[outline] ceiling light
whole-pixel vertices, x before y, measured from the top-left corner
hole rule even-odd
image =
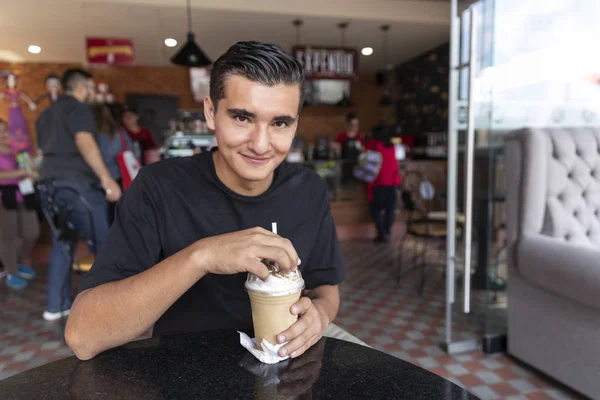
[[[369,47],[364,47],[361,51],[361,53],[365,56],[369,56],[373,54],[373,48]]]
[[[30,53],[35,54],[39,54],[41,51],[41,47],[40,47],[36,45],[29,45],[28,50]]]
[[[195,41],[193,32],[192,31],[192,21],[191,0],[187,0],[188,31],[187,41],[171,59],[173,64],[191,67],[203,67],[212,64],[212,62]]]
[[[176,39],[170,38],[166,38],[164,42],[167,47],[175,47],[177,44],[178,43]]]

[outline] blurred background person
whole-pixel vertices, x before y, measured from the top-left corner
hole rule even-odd
[[[92,253],[96,253],[108,235],[107,205],[106,200],[114,202],[121,197],[121,188],[110,174],[102,158],[96,139],[97,128],[95,119],[89,105],[95,97],[95,84],[91,75],[87,71],[80,69],[70,69],[63,74],[62,83],[65,94],[43,112],[36,123],[39,145],[44,155],[42,163],[39,187],[43,207],[48,207],[51,198],[58,209],[70,209],[69,221],[79,233],[83,234],[87,240],[93,242]],[[72,255],[67,255],[64,250],[67,245],[74,253],[77,244],[74,239],[69,243],[62,243],[54,236],[48,271],[47,303],[43,318],[49,321],[56,320],[68,314],[72,305],[71,292],[71,267]],[[72,189],[57,191],[57,187]],[[85,205],[81,198],[85,199],[90,208]]]
[[[116,122],[107,106],[103,104],[95,104],[92,108],[97,126],[98,132],[97,139],[104,162],[111,176],[119,185],[123,191],[121,171],[117,158],[117,155],[127,150],[133,150],[133,143],[127,134]],[[109,225],[112,225],[114,218],[114,213],[117,202],[108,202],[108,215]]]
[[[360,153],[364,150],[365,144],[364,138],[359,131],[360,127],[360,121],[354,112],[349,112],[346,117],[347,130],[338,134],[336,140],[338,152],[343,160],[345,161],[342,168],[342,184],[346,186],[350,183],[354,181],[353,174],[354,166],[357,164]]]
[[[0,277],[7,276],[7,286],[14,289],[24,289],[28,284],[26,279],[33,279],[37,273],[28,265],[30,253],[39,236],[40,228],[37,216],[35,194],[23,195],[19,189],[19,181],[26,178],[35,181],[38,177],[36,170],[20,168],[15,155],[11,150],[11,146],[8,125],[4,120],[0,119],[0,259],[5,267],[0,273]]]
[[[369,142],[367,146],[367,150],[373,150],[379,152],[382,156],[382,164],[378,175],[372,183],[367,185],[368,197],[370,205],[371,213],[375,223],[377,231],[376,243],[384,243],[388,241],[390,237],[393,224],[395,219],[396,197],[396,188],[401,182],[401,178],[398,171],[399,167],[395,155],[395,148],[391,141],[391,136],[388,129],[382,128],[378,128],[373,131],[373,137]]]
[[[139,124],[139,115],[135,109],[131,108],[126,108],[123,113],[122,119],[123,121],[123,126],[133,142],[138,144],[139,149],[135,150],[132,148],[137,158],[144,163],[144,152],[152,149],[156,147],[152,134],[148,128],[144,127]]]

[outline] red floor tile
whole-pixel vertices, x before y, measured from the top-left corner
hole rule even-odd
[[[527,398],[531,400],[554,400],[550,396],[542,392],[538,392],[534,393],[531,393],[526,395]]]
[[[511,386],[506,382],[503,382],[495,384],[489,385],[494,391],[500,395],[505,396],[515,395],[520,394],[519,391]]]
[[[475,375],[471,374],[467,374],[459,377],[457,378],[467,387],[473,387],[481,385],[485,383]]]

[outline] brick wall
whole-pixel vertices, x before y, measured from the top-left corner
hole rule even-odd
[[[157,67],[102,67],[87,67],[94,76],[97,82],[104,82],[108,84],[117,101],[124,102],[128,93],[173,95],[180,96],[179,104],[181,108],[199,108],[198,104],[194,102],[190,88],[189,74],[187,68],[175,66]],[[373,126],[386,117],[386,110],[375,106],[383,91],[376,85],[372,76],[365,76],[352,84],[352,97],[353,107],[349,109],[326,106],[306,107],[302,113],[298,130],[298,134],[306,137],[309,142],[319,135],[326,135],[332,137],[345,128],[345,116],[348,111],[354,110],[361,120],[361,131],[370,132]],[[46,92],[44,81],[47,75],[54,73],[60,76],[66,69],[81,66],[74,64],[40,63],[18,63],[12,64],[0,62],[0,71],[16,71],[19,75],[19,88],[34,101]],[[41,103],[36,111],[31,111],[23,104],[22,108],[29,125],[30,133],[34,133],[34,124],[41,111],[49,105],[46,101]],[[0,118],[7,119],[8,113],[8,101],[0,101]],[[0,88],[6,88],[3,81]]]

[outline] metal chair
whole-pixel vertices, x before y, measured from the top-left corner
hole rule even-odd
[[[398,282],[407,275],[416,270],[420,270],[420,279],[418,289],[419,296],[423,296],[426,278],[426,268],[431,267],[445,267],[445,257],[439,257],[445,253],[445,241],[447,234],[447,223],[448,215],[445,209],[445,199],[435,188],[424,172],[411,170],[403,173],[403,183],[400,188],[400,197],[406,216],[406,230],[400,240],[399,251],[396,261],[395,270],[396,281]],[[409,239],[415,240],[411,265],[404,265],[406,244]],[[465,218],[463,214],[457,214],[457,235],[460,241],[464,228]],[[431,256],[436,256],[437,260],[431,260]]]

